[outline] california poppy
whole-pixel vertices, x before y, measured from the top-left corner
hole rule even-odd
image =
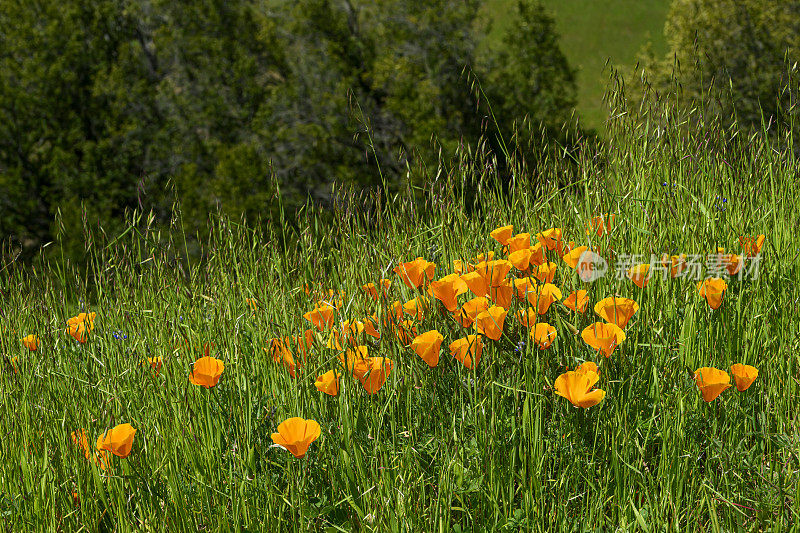
[[[365,318],[364,322],[364,330],[366,334],[371,336],[374,338],[379,340],[381,338],[381,334],[378,328],[378,320],[376,315],[372,315]]]
[[[627,277],[633,281],[635,285],[641,288],[645,288],[649,282],[651,277],[649,274],[650,268],[650,264],[642,264],[631,267],[626,273]]]
[[[715,368],[703,367],[695,371],[694,375],[697,386],[700,391],[705,402],[710,402],[717,398],[722,392],[730,387],[730,376],[725,372]]]
[[[623,330],[615,324],[611,323],[596,322],[585,328],[581,334],[582,339],[590,346],[607,357],[611,355],[617,346],[618,346],[625,340],[626,336]]]
[[[549,324],[540,321],[531,332],[530,335],[532,339],[541,351],[549,347],[555,339],[557,334],[556,328]]]
[[[599,378],[598,374],[590,370],[583,371],[569,371],[559,376],[556,380],[554,385],[556,394],[565,398],[571,402],[575,407],[587,408],[598,404],[605,398],[605,392],[601,389],[590,390],[598,382]]]
[[[497,306],[508,309],[511,305],[515,292],[515,290],[512,284],[509,280],[503,280],[503,282],[499,285],[490,289],[490,297]]]
[[[436,263],[429,262],[419,257],[413,261],[402,263],[393,269],[407,287],[414,289],[419,288],[426,281],[433,279]]]
[[[93,329],[96,315],[95,311],[90,313],[81,313],[67,320],[67,332],[81,344],[88,342],[88,336]]]
[[[71,432],[71,439],[73,443],[81,449],[84,453],[86,460],[90,457],[91,453],[91,449],[85,429],[80,429],[79,431],[75,431]]]
[[[36,335],[30,334],[20,339],[24,346],[30,351],[37,351],[40,341],[39,337]]]
[[[528,328],[532,328],[536,326],[537,320],[537,316],[536,311],[532,306],[527,308],[518,310],[515,316],[522,326]]]
[[[619,297],[608,297],[596,303],[594,307],[595,313],[608,322],[613,323],[621,328],[625,328],[630,319],[639,310],[639,305],[631,299]]]
[[[527,294],[529,303],[536,306],[538,315],[542,315],[546,314],[551,305],[562,298],[562,293],[555,285],[548,283],[537,286],[537,287],[535,292]]]
[[[542,283],[552,283],[554,279],[557,267],[555,263],[550,262],[537,266],[533,271],[533,277],[540,281]]]
[[[125,458],[130,454],[132,447],[136,430],[128,423],[124,423],[116,426],[105,433],[97,442],[97,449],[110,452],[117,456]]]
[[[450,351],[454,358],[460,361],[466,368],[471,369],[475,368],[479,362],[482,351],[482,340],[480,335],[470,335],[453,341],[449,346]]]
[[[340,373],[331,370],[317,377],[314,385],[317,390],[328,395],[334,396],[338,395],[339,389],[339,381]]]
[[[513,225],[509,225],[507,226],[499,227],[494,230],[490,233],[490,236],[500,243],[500,244],[507,247],[509,239],[512,237],[513,231]]]
[[[291,453],[297,458],[303,458],[306,454],[311,443],[315,441],[321,434],[321,429],[318,423],[312,419],[306,420],[299,417],[294,417],[283,421],[278,427],[278,433],[274,433],[270,436],[275,444],[282,447]]]
[[[310,322],[320,331],[321,331],[332,326],[334,322],[334,317],[335,307],[323,303],[322,305],[318,305],[311,311],[304,314],[303,317]]]
[[[490,288],[489,280],[482,274],[476,271],[473,271],[461,276],[461,278],[473,294],[478,297],[488,296]]]
[[[741,256],[734,254],[727,254],[726,269],[730,276],[734,276],[739,273],[744,263],[743,259]]]
[[[386,381],[393,367],[393,363],[391,359],[383,357],[374,357],[369,360],[367,372],[359,378],[365,390],[371,395],[377,393],[382,387]]]
[[[497,306],[492,306],[489,309],[478,314],[475,320],[475,324],[477,333],[484,335],[493,340],[499,340],[503,331],[504,322],[507,312],[505,308]]]
[[[670,256],[664,255],[662,258],[662,264],[665,268],[669,268],[671,278],[679,277],[688,267],[685,254],[680,255],[674,255]]]
[[[537,283],[533,279],[529,277],[514,279],[513,283],[517,293],[517,298],[522,301],[527,299],[529,294],[536,292]]]
[[[698,291],[701,297],[705,298],[711,308],[715,310],[720,307],[728,284],[722,278],[709,278],[697,284]]]
[[[590,361],[586,361],[579,365],[574,371],[582,373],[592,372],[596,373],[599,377],[600,372],[596,363]]]
[[[584,313],[588,304],[588,291],[580,289],[572,292],[570,294],[562,303],[568,308],[579,313]]]
[[[157,374],[160,370],[162,366],[162,358],[159,356],[155,356],[153,357],[149,357],[142,363],[150,366]]]
[[[557,255],[561,256],[563,255],[562,234],[562,228],[551,228],[535,235],[539,242],[549,250],[556,252]]]
[[[514,267],[518,270],[523,271],[527,270],[530,264],[532,253],[530,248],[526,249],[521,249],[511,253],[508,255],[508,259]]]
[[[454,318],[464,327],[470,327],[472,326],[477,315],[482,311],[488,310],[491,304],[487,297],[476,297],[464,303],[461,308],[457,313],[454,313]]]
[[[417,296],[403,304],[403,308],[405,313],[419,320],[423,320],[427,312],[430,308],[430,300],[425,296]]]
[[[387,279],[381,279],[378,286],[371,282],[366,284],[362,286],[362,289],[376,301],[379,299],[381,295],[386,296],[387,292],[391,285],[391,280]],[[381,291],[380,295],[378,289],[379,286]]]
[[[214,387],[218,382],[224,370],[224,364],[221,360],[208,356],[203,356],[194,363],[192,371],[189,378],[190,382],[196,385],[206,388]]]
[[[444,338],[437,330],[432,330],[415,337],[411,344],[411,349],[418,355],[431,367],[437,366],[439,359],[440,348]]]
[[[576,269],[580,258],[584,252],[588,250],[588,246],[580,246],[572,249],[561,258],[571,269]]]
[[[451,312],[456,311],[458,307],[457,300],[457,296],[467,292],[468,288],[465,282],[456,274],[450,274],[438,280],[432,281],[429,288],[429,293],[442,302],[446,309]]]
[[[494,260],[486,262],[482,262],[476,265],[475,271],[481,274],[486,280],[489,287],[496,287],[502,284],[513,265],[510,261],[504,260]]]
[[[414,323],[408,319],[398,324],[393,325],[392,330],[400,343],[405,346],[409,344],[417,334],[417,329]]]
[[[280,339],[273,339],[271,345],[271,352],[274,362],[283,364],[286,368],[292,378],[296,378],[296,367],[293,354],[289,347],[290,336],[284,340]],[[337,349],[341,349],[340,345]]]
[[[759,255],[765,241],[765,235],[761,234],[755,237],[749,236],[743,236],[739,237],[740,246],[742,246],[744,255],[748,257],[754,257]]]
[[[758,368],[751,366],[737,363],[731,366],[731,374],[733,375],[737,390],[741,392],[749,388],[758,376]]]
[[[509,252],[510,253],[523,249],[529,249],[531,246],[531,235],[528,233],[520,233],[512,237],[508,240]]]
[[[547,249],[539,242],[530,247],[529,249],[531,253],[530,261],[530,265],[535,265],[537,266],[542,265],[548,262],[545,251]]]

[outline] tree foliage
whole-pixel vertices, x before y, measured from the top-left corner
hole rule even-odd
[[[496,113],[498,132],[510,139],[515,118],[525,116],[552,135],[559,135],[575,100],[574,76],[559,49],[552,21],[537,0],[518,0],[519,16],[498,51],[480,47],[486,24],[479,24],[481,2],[474,0],[379,0],[221,1],[38,0],[32,3],[0,0],[0,192],[0,233],[31,251],[60,232],[76,254],[81,249],[81,224],[101,222],[108,231],[121,230],[125,213],[133,209],[152,211],[159,220],[168,220],[172,203],[179,199],[190,234],[204,226],[208,213],[217,210],[268,220],[278,212],[278,193],[289,212],[310,199],[327,202],[333,181],[365,186],[394,186],[418,161],[436,162],[440,152],[452,154],[461,143],[474,143],[485,131],[487,108],[470,85],[465,68],[477,75]]]

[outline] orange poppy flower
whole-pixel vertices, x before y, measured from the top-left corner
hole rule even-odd
[[[320,331],[321,331],[332,326],[334,322],[334,315],[335,309],[332,305],[323,304],[322,306],[318,305],[311,311],[304,314],[303,317],[310,322]]]
[[[504,321],[508,311],[504,307],[492,306],[489,309],[478,314],[475,320],[476,333],[484,335],[493,340],[499,340],[503,331]]]
[[[565,398],[571,402],[575,407],[586,408],[599,404],[605,398],[605,392],[601,389],[591,390],[599,379],[599,375],[591,371],[568,371],[557,378],[554,385],[556,394]]]
[[[154,357],[150,357],[146,358],[147,359],[141,363],[144,365],[148,365],[158,374],[162,366],[162,359],[159,355]]]
[[[376,301],[379,300],[380,296],[386,297],[388,289],[389,289],[391,284],[391,280],[387,279],[381,279],[377,287],[372,281],[362,286],[362,289]],[[379,294],[378,290],[378,286],[381,288],[381,293]]]
[[[510,261],[504,260],[494,260],[486,262],[482,262],[476,265],[475,272],[477,272],[484,277],[489,287],[496,287],[502,284],[513,265]]]
[[[386,311],[384,315],[383,320],[384,325],[388,327],[392,327],[396,324],[401,323],[404,319],[404,311],[403,304],[398,301],[395,301],[384,310]]]
[[[96,315],[95,311],[90,313],[81,313],[67,320],[67,332],[81,344],[88,342],[88,336],[94,328],[94,322]]]
[[[742,267],[744,262],[742,257],[738,255],[732,254],[727,254],[726,269],[730,276],[734,276],[739,273]]]
[[[537,322],[537,316],[536,311],[532,306],[527,308],[518,310],[515,316],[522,326],[528,328],[534,328]]]
[[[364,330],[366,334],[371,336],[374,338],[379,340],[381,338],[381,334],[377,328],[378,324],[378,320],[376,315],[372,315],[365,318],[364,323]]]
[[[507,309],[510,307],[514,297],[515,290],[512,284],[509,280],[504,280],[502,284],[496,287],[492,287],[490,290],[490,298],[496,305]]]
[[[465,271],[464,262],[460,260],[454,260],[453,263],[453,267],[454,273],[460,276],[460,275],[464,274]]]
[[[586,246],[580,246],[572,249],[561,258],[571,269],[576,269],[580,258],[584,252],[586,252],[589,248]]]
[[[761,234],[756,237],[748,236],[739,236],[739,242],[743,249],[744,255],[748,257],[755,257],[760,253],[765,241],[765,235]]]
[[[271,352],[274,362],[283,364],[287,369],[292,378],[296,378],[296,367],[293,355],[289,347],[289,343],[292,338],[287,336],[285,340],[277,339],[272,339],[271,346]],[[338,346],[338,340],[336,342]]]
[[[439,359],[440,348],[444,338],[437,330],[431,330],[416,337],[411,344],[411,349],[418,355],[431,367],[437,366]]]
[[[513,282],[517,294],[517,298],[521,301],[527,300],[529,294],[536,292],[537,284],[533,279],[529,277],[515,279]]]
[[[608,322],[613,323],[621,328],[625,328],[630,319],[639,310],[639,305],[631,299],[619,297],[607,297],[595,304],[594,309],[595,313]]]
[[[518,250],[527,249],[531,248],[531,235],[528,233],[520,233],[512,237],[508,240],[509,254]]]
[[[604,215],[596,216],[591,219],[586,229],[586,234],[590,235],[594,232],[596,232],[598,238],[610,233],[614,224],[616,214],[606,214]]]
[[[547,263],[547,258],[545,252],[546,248],[539,242],[529,248],[531,253],[530,264],[538,266]]]
[[[413,289],[418,288],[426,282],[424,281],[433,279],[436,263],[429,262],[419,257],[413,261],[402,263],[398,266],[394,268],[394,272],[398,275],[406,286]]]
[[[84,429],[80,429],[79,431],[75,431],[71,432],[71,439],[73,443],[81,449],[84,453],[86,459],[90,458],[91,452],[91,448],[89,444],[87,435]]]
[[[581,363],[577,368],[576,366],[575,372],[584,373],[593,372],[599,376],[600,372],[596,363],[588,361]]]
[[[741,392],[747,390],[752,384],[758,376],[758,369],[752,366],[737,363],[731,366],[731,373],[733,376],[737,390]]]
[[[466,335],[468,336],[455,340],[448,346],[452,356],[458,360],[468,369],[472,369],[476,367],[479,362],[482,351],[482,340],[480,335]]]
[[[20,339],[24,346],[30,351],[37,351],[40,341],[39,337],[32,334],[30,334]]]
[[[429,293],[441,302],[448,311],[452,312],[456,311],[458,307],[457,300],[457,296],[467,292],[468,288],[465,282],[456,274],[450,274],[443,278],[431,282],[429,289]]]
[[[492,231],[489,235],[493,238],[503,246],[507,246],[509,240],[512,236],[513,232],[513,225],[509,225],[507,226],[499,227]]]
[[[388,376],[392,369],[393,364],[390,359],[382,357],[375,357],[370,359],[367,373],[360,378],[362,384],[368,394],[372,395],[378,392],[382,387],[386,381]]]
[[[632,267],[627,271],[626,276],[634,282],[638,287],[642,288],[646,287],[650,280],[650,264],[641,264]]]
[[[190,382],[196,385],[206,388],[210,388],[216,386],[224,370],[224,364],[221,360],[208,356],[203,356],[194,363],[192,371],[189,378]]]
[[[530,335],[532,339],[540,350],[544,350],[551,346],[557,335],[556,328],[547,323],[539,322],[531,332]]]
[[[357,379],[361,379],[368,371],[371,358],[367,346],[356,346],[351,348],[347,348],[344,352],[337,357],[343,366],[345,371],[352,374]]]
[[[715,310],[720,307],[728,284],[722,278],[709,278],[697,284],[698,291],[701,297],[705,298],[711,308]]]
[[[425,315],[430,308],[430,302],[426,296],[418,296],[406,302],[403,306],[404,312],[418,320],[423,320]]]
[[[486,310],[490,307],[490,301],[485,297],[476,297],[464,303],[461,308],[457,313],[454,313],[454,317],[462,326],[467,328],[472,326],[479,313]]]
[[[662,258],[662,265],[666,268],[670,268],[670,276],[673,278],[680,276],[688,267],[685,254],[669,256],[665,254]]]
[[[108,431],[102,436],[98,438],[96,449],[113,453],[115,455],[124,458],[130,454],[132,447],[136,431],[129,423],[125,423],[116,426]]]
[[[557,267],[555,263],[550,262],[538,266],[533,272],[533,277],[543,283],[552,283],[554,279]]]
[[[596,322],[582,330],[581,337],[587,344],[607,357],[611,355],[617,346],[618,346],[625,340],[626,336],[623,330],[615,324],[611,323]]]
[[[589,299],[587,290],[580,290],[572,291],[568,297],[562,302],[565,306],[574,311],[580,313],[584,313],[588,304]]]
[[[542,315],[546,314],[552,303],[561,300],[562,296],[560,289],[554,285],[549,283],[537,287],[535,292],[529,292],[527,295],[529,303],[537,307],[537,314]]]
[[[563,255],[562,230],[561,228],[551,228],[535,235],[537,239],[547,250],[555,251],[559,256]]]
[[[306,420],[299,417],[294,417],[286,420],[278,426],[278,433],[273,433],[271,437],[274,443],[290,452],[297,458],[303,458],[306,454],[311,443],[315,441],[321,434],[321,429],[318,423],[312,419]]]
[[[488,280],[481,273],[474,271],[461,276],[461,278],[472,293],[479,297],[488,296],[490,287]]]
[[[495,255],[494,251],[487,251],[489,252],[479,254],[474,258],[473,263],[477,264],[478,263],[486,262],[491,261],[493,260]]]
[[[717,398],[722,392],[730,387],[730,376],[725,372],[715,368],[703,367],[695,371],[694,375],[697,386],[700,391],[705,402],[710,402]]]
[[[317,390],[325,394],[332,396],[337,396],[339,392],[339,383],[340,373],[331,370],[317,377],[314,384]]]
[[[404,346],[410,345],[409,344],[417,334],[417,329],[413,322],[409,320],[406,320],[393,326],[393,332],[400,343]]]
[[[527,270],[530,264],[532,253],[531,249],[529,248],[527,249],[523,249],[513,252],[508,255],[508,259],[517,270],[523,271]]]

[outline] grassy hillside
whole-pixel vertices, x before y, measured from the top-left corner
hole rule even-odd
[[[578,69],[578,109],[585,124],[591,127],[601,127],[606,114],[602,106],[602,96],[606,86],[607,74],[603,70],[606,60],[610,57],[615,65],[634,65],[637,52],[649,41],[657,53],[667,52],[663,29],[670,2],[666,0],[543,0],[546,6],[555,17],[557,30],[562,38],[562,47],[571,65]],[[497,39],[502,36],[513,10],[515,0],[487,0],[486,11],[495,21],[491,37]]]
[[[24,531],[366,531],[370,532],[523,531],[791,531],[800,513],[797,453],[799,384],[800,212],[795,207],[799,162],[759,136],[738,136],[728,143],[719,130],[670,129],[675,117],[661,117],[662,136],[645,136],[621,114],[615,142],[598,154],[579,151],[574,162],[558,151],[534,174],[521,170],[515,185],[501,195],[496,167],[466,155],[416,196],[409,190],[392,197],[337,195],[335,224],[305,211],[297,228],[262,234],[237,221],[212,217],[213,227],[201,260],[188,260],[180,220],[159,232],[140,219],[119,237],[94,230],[84,235],[90,268],[41,260],[31,270],[9,260],[0,269],[0,516],[9,529]],[[585,282],[572,267],[567,248],[588,245],[611,266],[604,277]],[[743,375],[732,375],[736,362],[758,367],[758,377],[744,391]],[[723,292],[698,291],[698,282],[710,276],[728,279]],[[513,223],[512,254],[489,232]],[[650,264],[652,277],[625,275],[632,263]],[[766,235],[762,250],[743,246],[742,236]],[[661,253],[676,255],[675,268],[663,268]],[[370,293],[363,288],[384,278],[390,286]],[[604,232],[591,219],[613,213]],[[313,420],[304,430],[292,430],[295,417]],[[424,256],[425,271],[401,265]],[[573,291],[586,291],[584,305],[568,300]],[[499,261],[481,264],[477,255],[489,252]],[[678,254],[688,254],[685,271],[679,268]],[[435,329],[441,345],[424,340]]]

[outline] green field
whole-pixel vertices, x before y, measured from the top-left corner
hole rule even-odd
[[[670,2],[666,0],[544,0],[544,4],[555,18],[557,31],[561,36],[562,49],[571,65],[578,70],[578,110],[583,121],[589,127],[601,129],[607,114],[602,102],[602,97],[607,85],[608,73],[604,68],[609,58],[614,66],[635,66],[637,53],[649,42],[656,53],[661,54],[667,51],[663,30]],[[514,0],[489,0],[486,4],[487,13],[495,20],[492,37],[497,40],[503,33],[513,12]]]
[[[758,135],[730,138],[712,125],[697,133],[653,112],[648,117],[667,127],[659,138],[640,135],[654,126],[631,123],[625,114],[607,128],[614,140],[599,153],[578,150],[575,161],[553,151],[535,175],[521,166],[514,185],[503,187],[496,169],[467,154],[422,191],[406,190],[389,198],[339,191],[333,221],[311,208],[299,214],[299,224],[255,231],[242,221],[215,216],[200,257],[189,255],[178,212],[169,227],[153,228],[146,216],[133,218],[127,231],[112,236],[87,225],[85,266],[57,260],[60,244],[27,267],[7,257],[0,268],[0,432],[0,516],[7,529],[21,531],[431,531],[792,531],[800,517],[797,404],[800,399],[800,283],[800,212],[796,208],[798,160]],[[570,265],[567,247],[589,246],[611,266],[602,278],[584,282]],[[637,308],[626,324],[602,305],[609,298],[629,298]],[[663,254],[690,256],[681,277],[660,267]],[[746,390],[731,370],[736,362],[756,367],[759,375]],[[442,344],[420,354],[412,342],[433,329],[441,333]],[[700,294],[698,281],[711,277],[728,278],[725,292]],[[635,283],[624,274],[637,262],[652,267],[649,283]],[[513,254],[489,234],[513,223]],[[479,334],[483,353],[465,357],[458,341]],[[593,216],[614,214],[609,232],[585,231]],[[401,265],[420,256],[428,265],[404,283]],[[282,422],[298,417],[311,420],[309,433],[293,435]],[[764,248],[748,256],[741,237],[765,235]],[[585,311],[568,307],[568,294],[588,291]],[[373,298],[362,287],[390,279],[386,294]],[[481,264],[476,255],[494,251],[497,263]],[[40,338],[33,352],[20,340],[29,334]],[[586,362],[597,364],[597,372],[575,373]]]

